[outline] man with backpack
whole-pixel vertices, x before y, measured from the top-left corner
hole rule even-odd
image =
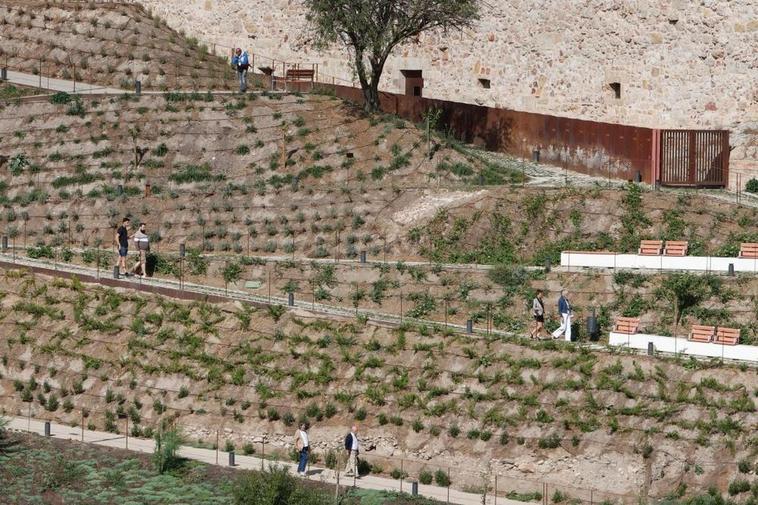
[[[359,478],[358,467],[359,441],[357,435],[357,426],[353,425],[350,433],[347,434],[344,441],[345,449],[348,453],[348,459],[345,471],[345,476],[353,476]]]
[[[237,72],[238,76],[240,93],[245,93],[247,88],[246,75],[249,68],[249,57],[246,51],[243,52],[241,48],[236,48],[231,61],[232,66]]]

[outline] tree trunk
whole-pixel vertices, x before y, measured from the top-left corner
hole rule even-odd
[[[378,88],[378,79],[372,78],[371,82],[363,90],[364,97],[365,103],[364,107],[367,112],[375,112],[379,111],[380,107],[379,93]]]

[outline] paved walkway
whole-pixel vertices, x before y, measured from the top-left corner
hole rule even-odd
[[[152,439],[132,438],[112,433],[82,429],[51,422],[51,436],[60,439],[82,441],[100,446],[116,448],[152,454],[156,445]],[[429,485],[419,484],[419,495],[440,501],[464,505],[483,505],[482,495]],[[358,479],[347,478],[341,475],[340,486],[353,486],[365,489],[400,491],[400,480],[368,475]],[[229,460],[229,452],[182,446],[179,452],[179,456],[209,464],[227,465]],[[293,463],[265,460],[256,456],[235,455],[235,469],[260,470],[264,465],[275,464],[285,467],[295,474],[297,466]],[[44,435],[44,420],[10,417],[8,428],[17,431]],[[307,479],[337,486],[337,472],[321,467],[309,467]],[[497,503],[505,505],[523,505],[523,503],[497,496]],[[495,498],[489,495],[484,503],[495,504]],[[410,488],[410,482],[405,481],[402,488],[407,492]]]
[[[36,88],[40,87],[47,90],[83,94],[124,94],[126,90],[98,85],[61,79],[46,77],[14,71],[8,70],[8,82],[15,84]]]

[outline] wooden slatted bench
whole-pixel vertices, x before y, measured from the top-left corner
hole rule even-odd
[[[656,256],[661,255],[663,247],[663,241],[659,240],[641,240],[638,255],[654,255]]]
[[[710,343],[712,341],[715,331],[715,326],[693,325],[688,340],[696,342],[706,343]]]
[[[665,245],[664,251],[664,255],[669,256],[686,256],[688,249],[688,241],[667,241]]]
[[[286,72],[286,79],[289,81],[313,81],[314,77],[314,69],[288,69]]]
[[[758,243],[742,243],[740,248],[739,257],[742,258],[754,259],[758,259]]]
[[[631,317],[618,317],[615,324],[614,328],[614,332],[619,333],[628,334],[634,334],[638,333],[639,328],[640,324],[640,319]]]
[[[730,345],[737,345],[739,341],[740,335],[740,329],[732,328],[718,327],[715,336],[714,342],[719,344]]]

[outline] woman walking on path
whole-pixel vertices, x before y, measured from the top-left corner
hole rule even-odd
[[[544,328],[544,315],[543,290],[537,290],[535,298],[533,299],[532,310],[534,321],[534,326],[530,334],[530,339],[539,338],[540,333],[544,333],[546,336],[550,336]]]

